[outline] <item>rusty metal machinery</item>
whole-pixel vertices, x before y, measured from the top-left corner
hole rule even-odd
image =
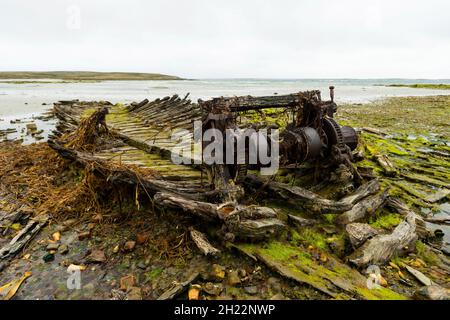
[[[238,128],[237,113],[267,109],[279,109],[290,114],[290,123],[280,132],[280,166],[298,165],[309,161],[327,167],[337,166],[344,164],[352,172],[355,182],[359,184],[361,177],[352,164],[352,151],[357,147],[358,141],[357,133],[353,128],[346,126],[340,126],[333,117],[337,110],[337,106],[334,100],[334,87],[330,87],[330,100],[322,101],[320,91],[308,91],[295,94],[263,97],[246,97],[218,98],[207,101],[199,101],[203,115],[203,131],[214,127],[223,133],[223,138],[226,139],[225,130]],[[236,178],[239,172],[243,172],[248,167],[253,169],[259,166],[254,164],[246,164],[243,169],[243,165],[225,165],[225,175],[230,178]],[[248,149],[246,149],[246,155],[248,159]],[[245,129],[241,132],[245,136]],[[267,142],[268,149],[271,143]],[[227,151],[224,149],[224,158]],[[240,155],[234,155],[235,159]]]

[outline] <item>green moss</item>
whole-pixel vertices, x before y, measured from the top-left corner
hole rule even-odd
[[[432,265],[438,263],[440,259],[439,258],[436,254],[429,249],[423,242],[417,240],[416,244],[416,248],[417,254],[421,259],[427,263]]]
[[[386,132],[390,132],[421,135],[427,135],[430,133],[435,133],[440,135],[446,139],[450,139],[450,133],[448,129],[448,121],[446,121],[450,112],[450,95],[443,95],[441,96],[417,97],[395,97],[381,100],[366,104],[360,105],[352,104],[340,105],[338,111],[338,121],[344,120],[349,125],[357,127],[373,127]]]
[[[446,90],[450,90],[450,84],[391,84],[389,85],[385,85],[388,87],[405,87],[410,88],[429,89]]]
[[[360,288],[358,291],[362,296],[369,300],[408,300],[408,298],[392,290],[385,288],[372,289],[364,288]]]
[[[306,264],[309,264],[311,260],[311,255],[306,252],[298,250],[298,248],[292,247],[288,245],[278,242],[274,241],[269,243],[267,247],[264,248],[264,253],[268,255],[275,260],[279,261],[283,261],[287,260],[294,259]]]
[[[305,228],[299,232],[299,240],[305,244],[314,246],[315,247],[323,250],[327,250],[328,248],[326,237],[322,234],[310,228]]]
[[[337,215],[335,214],[326,214],[322,215],[322,217],[327,223],[332,224],[333,224],[335,219],[336,219]]]
[[[162,268],[156,268],[152,270],[146,273],[145,272],[145,277],[146,281],[149,281],[154,280],[159,277],[163,270]]]
[[[92,115],[96,110],[97,112],[97,108],[86,108],[88,109],[84,109],[80,116],[81,119],[87,118]]]
[[[401,223],[403,219],[400,214],[393,213],[389,213],[387,214],[381,215],[370,219],[369,223],[372,227],[376,228],[391,229]]]

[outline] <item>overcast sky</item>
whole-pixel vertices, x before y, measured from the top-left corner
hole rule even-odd
[[[376,0],[372,1],[350,0],[188,0],[96,0],[38,0],[0,0],[0,70],[72,70],[156,72],[191,78],[378,78],[392,77],[413,78],[450,78],[450,0]]]

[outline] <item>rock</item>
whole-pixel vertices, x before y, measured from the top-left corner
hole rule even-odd
[[[224,267],[217,264],[213,264],[212,266],[212,270],[211,275],[214,279],[216,279],[220,281],[224,279],[225,277],[225,269]]]
[[[102,214],[99,213],[95,215],[92,219],[92,221],[97,222],[97,223],[102,221],[103,219],[103,218]]]
[[[246,286],[248,287],[244,287],[244,291],[249,294],[252,295],[254,295],[258,293],[258,287],[256,286]]]
[[[141,288],[137,287],[129,287],[127,291],[125,299],[128,300],[142,300],[142,293]]]
[[[149,238],[150,234],[148,233],[139,233],[136,238],[136,240],[137,244],[141,245],[147,242]]]
[[[112,300],[125,300],[126,298],[126,293],[120,290],[114,289],[112,289],[111,292],[111,296]]]
[[[136,280],[134,276],[132,275],[128,275],[123,277],[120,279],[120,289],[124,291],[127,291],[129,287],[130,288],[135,286]]]
[[[414,296],[418,298],[432,300],[450,300],[450,290],[435,284],[432,285],[423,287],[415,292]]]
[[[78,238],[81,242],[82,241],[86,239],[90,238],[91,234],[90,231],[84,231],[86,232],[82,232],[78,234]]]
[[[424,285],[427,286],[431,286],[433,283],[430,279],[421,272],[407,265],[405,265],[405,266],[409,273],[410,273],[420,282]]]
[[[241,281],[237,270],[232,270],[227,273],[227,283],[231,286],[235,286],[241,283]]]
[[[188,292],[188,299],[191,300],[199,300],[199,295],[202,287],[199,285],[194,285],[196,284],[192,285]]]
[[[55,243],[51,243],[47,245],[46,250],[49,251],[57,250],[59,248],[59,244]]]
[[[124,248],[124,251],[130,252],[130,251],[134,250],[136,243],[135,241],[127,241],[124,245],[123,250]]]
[[[104,251],[102,250],[94,249],[87,258],[87,261],[93,263],[102,263],[106,261],[106,257]]]
[[[281,294],[279,293],[277,294],[276,294],[269,299],[271,300],[286,300],[288,299]]]
[[[203,287],[203,291],[209,294],[210,295],[216,296],[220,295],[223,290],[223,287],[221,283],[215,284],[214,284],[211,282],[207,282]]]
[[[50,262],[54,260],[54,254],[48,253],[47,254],[43,256],[43,260],[46,262]]]
[[[384,287],[388,287],[388,283],[386,279],[381,275],[379,275],[378,274],[379,284]]]
[[[270,287],[273,292],[280,292],[281,290],[281,285],[279,279],[278,279],[274,277],[271,277],[267,279],[267,283],[269,287]]]
[[[28,123],[30,124],[26,124],[27,134],[30,134],[37,131],[37,127],[35,123]]]
[[[239,270],[238,268],[238,273],[241,278],[243,278],[247,276],[247,273],[245,269],[240,268]]]
[[[61,244],[58,249],[58,252],[63,255],[67,254],[69,251],[69,249],[67,245],[65,244]]]
[[[95,290],[95,285],[93,283],[89,283],[85,285],[81,288],[85,291],[88,291],[88,294],[92,294]]]

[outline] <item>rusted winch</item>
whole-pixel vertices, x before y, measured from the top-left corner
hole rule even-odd
[[[352,157],[351,152],[357,147],[358,141],[357,133],[353,128],[346,126],[340,126],[333,117],[337,110],[337,106],[334,100],[334,87],[330,87],[330,101],[322,101],[320,90],[308,91],[295,94],[263,97],[250,97],[218,98],[200,103],[203,111],[203,130],[215,128],[223,132],[223,139],[227,139],[225,129],[237,129],[236,114],[252,110],[280,108],[291,114],[291,121],[279,135],[279,166],[297,165],[307,161],[311,161],[332,164],[344,164],[351,167],[351,171],[355,173],[357,179],[359,175],[351,164]],[[231,165],[227,165],[231,178],[241,169]],[[246,166],[253,169],[263,166],[260,162],[256,164],[246,162]],[[265,148],[270,153],[271,142],[267,141]],[[249,160],[249,148],[247,147],[245,157]],[[234,158],[242,157],[242,155],[234,154]],[[226,154],[230,150],[224,150],[224,159]],[[256,143],[250,138],[249,144]],[[246,135],[245,129],[240,134]],[[258,140],[259,148],[262,140]]]

